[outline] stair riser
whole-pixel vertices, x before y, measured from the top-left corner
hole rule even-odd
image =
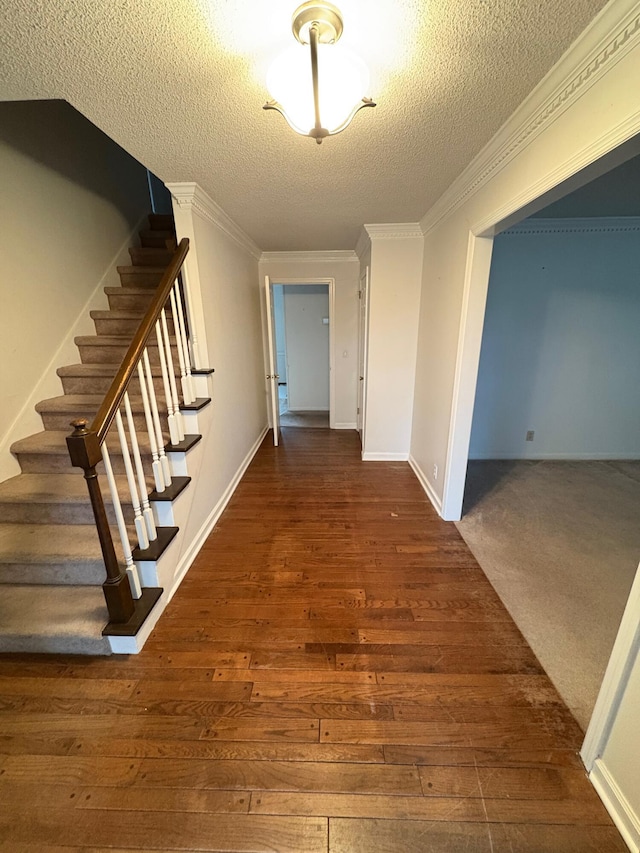
[[[79,410],[75,414],[62,412],[40,412],[45,430],[68,430],[72,432],[71,421],[76,419],[85,417],[91,422],[95,416],[96,411],[85,411]],[[146,432],[146,422],[143,412],[138,413],[134,413],[134,423],[139,435]],[[160,416],[161,422],[166,422],[167,415],[160,410]],[[117,441],[117,435],[114,428],[114,440]],[[123,413],[123,420],[126,425],[126,417]],[[160,399],[157,404],[161,405]]]
[[[81,469],[72,467],[68,455],[62,453],[50,453],[23,452],[16,454],[23,473],[46,473],[50,472],[73,473],[82,476]],[[126,473],[122,457],[115,454],[117,443],[111,442],[109,446],[111,453],[111,461],[115,473],[120,474]],[[145,471],[152,471],[152,456],[142,454],[142,458]],[[96,467],[106,489],[107,487],[102,462]]]
[[[175,226],[174,220],[172,214],[165,214],[153,213],[148,215],[148,222],[151,230],[166,230],[175,231]]]
[[[129,249],[132,265],[139,266],[168,266],[172,258],[173,252],[164,248],[133,247]]]
[[[168,230],[153,230],[150,229],[139,232],[141,246],[149,248],[155,248],[166,249],[166,240],[175,240],[175,234]]]
[[[46,635],[40,636],[34,635],[26,636],[22,634],[18,636],[4,635],[0,637],[0,653],[48,654],[77,655],[111,655],[112,651],[108,638],[93,636],[52,636]]]
[[[79,344],[78,347],[82,364],[110,364],[119,365],[121,364],[128,349],[128,345],[117,346],[111,345],[107,346],[101,345],[97,338],[95,343]],[[160,360],[158,352],[158,347],[150,345],[148,349],[151,366],[160,368]]]
[[[142,318],[142,317],[133,319],[109,318],[94,319],[94,323],[97,335],[116,336],[123,336],[132,339],[138,330]],[[174,335],[173,322],[171,317],[167,316],[167,327],[170,335]]]
[[[119,272],[120,280],[123,287],[131,286],[141,288],[147,288],[156,289],[162,278],[162,273],[140,270],[133,272]]]
[[[58,564],[52,563],[43,564],[19,563],[0,563],[0,584],[27,584],[55,586],[66,585],[101,585],[106,577],[104,566],[102,562],[87,562],[83,564],[75,565],[63,562]]]
[[[2,516],[4,523],[34,524],[87,525],[93,525],[95,522],[91,506],[87,496],[87,503],[28,503],[21,502],[11,503],[3,503],[1,507]],[[116,523],[115,513],[112,506],[103,494],[108,520],[114,527]],[[123,502],[122,507],[126,520],[132,520],[134,516],[132,505]]]
[[[68,377],[61,378],[63,389],[65,394],[102,394],[106,395],[113,381],[113,377]],[[137,378],[133,378],[129,386],[129,390],[130,394],[138,395],[140,392],[140,384]],[[162,379],[160,374],[154,377],[158,396],[161,397],[160,390],[162,387]],[[176,377],[178,391],[180,394],[180,384],[179,377]]]
[[[126,288],[122,288],[122,293],[108,295],[109,309],[117,311],[139,311],[141,318],[148,308],[153,298],[153,291],[144,294],[128,293]]]

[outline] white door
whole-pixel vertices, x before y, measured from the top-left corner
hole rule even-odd
[[[273,428],[273,437],[274,445],[278,447],[280,426],[279,419],[279,393],[277,367],[277,358],[273,303],[273,291],[269,276],[265,276],[265,289],[268,344],[268,370],[267,379],[269,383],[271,407],[271,421]]]
[[[362,448],[364,448],[365,418],[366,390],[366,367],[368,343],[368,309],[367,311],[369,292],[369,270],[368,265],[360,279],[359,300],[359,313],[358,332],[359,342],[358,365],[357,425],[357,429],[360,435]]]

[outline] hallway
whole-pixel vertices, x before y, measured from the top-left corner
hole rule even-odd
[[[285,428],[279,449],[268,435],[227,508],[142,653],[129,659],[0,657],[0,852],[77,853],[90,849],[304,853],[409,853],[435,852],[602,853],[627,850],[587,779],[577,755],[583,736],[455,528],[437,517],[407,463],[361,463],[356,432]]]

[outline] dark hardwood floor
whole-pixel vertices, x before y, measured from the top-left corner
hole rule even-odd
[[[238,851],[296,853],[417,853],[428,851],[483,853],[603,853],[627,850],[586,777],[577,753],[584,737],[454,527],[438,519],[406,463],[361,463],[356,433],[288,429],[278,450],[266,441],[141,655],[108,659],[0,657],[0,851],[13,853],[101,851]]]

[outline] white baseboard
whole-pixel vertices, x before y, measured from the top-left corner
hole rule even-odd
[[[433,489],[425,474],[413,456],[411,454],[408,461],[420,484],[430,501],[440,516],[442,516],[442,503],[440,499]]]
[[[297,412],[324,412],[329,413],[329,409],[325,407],[317,407],[297,408],[291,407],[289,404],[287,411],[296,413]]]
[[[589,777],[597,792],[628,847],[632,853],[640,853],[640,816],[635,814],[626,798],[608,771],[600,757],[595,762]]]
[[[469,457],[469,461],[499,460],[518,461],[612,461],[631,461],[640,460],[640,454],[636,452],[624,453],[609,452],[605,453],[543,453],[532,454],[494,452],[485,454],[475,454]]]
[[[266,426],[248,452],[222,495],[179,561],[174,574],[174,578],[170,588],[165,590],[159,603],[145,621],[141,629],[135,637],[110,637],[109,640],[113,654],[136,654],[140,652],[167,605],[172,599],[189,569],[193,563],[206,539],[222,514],[268,431]]]
[[[357,430],[357,423],[350,423],[346,422],[344,423],[335,423],[333,428],[339,430]]]
[[[362,457],[362,461],[408,461],[409,457],[408,453],[377,452],[363,452]]]

